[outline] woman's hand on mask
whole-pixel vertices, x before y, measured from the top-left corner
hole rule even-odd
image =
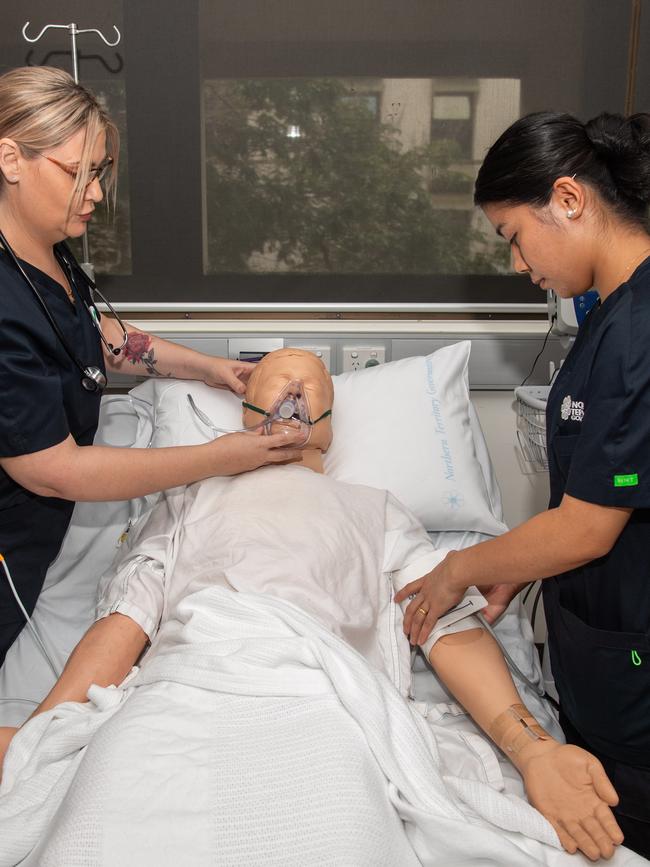
[[[576,746],[560,744],[553,740],[532,742],[519,753],[515,762],[523,776],[529,802],[552,824],[565,850],[572,854],[579,850],[591,860],[612,857],[616,846],[623,842],[623,835],[610,808],[618,803],[618,797],[600,762],[588,752]]]
[[[302,450],[297,446],[304,442],[303,432],[286,430],[276,434],[266,435],[260,431],[232,433],[222,436],[209,445],[218,457],[218,464],[214,470],[214,475],[230,476],[246,472],[268,464],[299,462],[302,458]]]

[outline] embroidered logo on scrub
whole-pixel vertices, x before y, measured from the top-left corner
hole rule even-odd
[[[568,395],[563,399],[561,406],[560,413],[563,420],[569,420],[580,422],[583,420],[584,414],[584,401],[573,401],[571,397],[572,396]]]
[[[634,473],[635,474],[626,474],[616,475],[613,477],[614,487],[620,487],[637,486],[639,482],[638,478],[638,474]]]

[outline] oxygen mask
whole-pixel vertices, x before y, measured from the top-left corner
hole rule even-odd
[[[304,446],[309,442],[314,425],[331,415],[331,409],[326,410],[317,418],[312,420],[310,410],[309,401],[302,380],[291,380],[281,391],[269,409],[265,409],[245,401],[242,407],[265,417],[257,424],[234,430],[219,428],[198,408],[191,395],[187,395],[190,406],[201,422],[212,429],[216,433],[230,433],[244,431],[252,431],[263,428],[265,434],[275,433],[282,428],[301,431],[303,438],[297,445]]]
[[[327,410],[317,418],[312,420],[308,398],[302,380],[291,380],[278,395],[272,406],[267,410],[246,402],[243,403],[243,407],[254,412],[262,414],[265,418],[252,429],[263,426],[266,434],[277,432],[278,428],[287,428],[301,431],[304,438],[299,445],[306,445],[311,437],[313,426],[323,419],[331,415],[331,409]]]

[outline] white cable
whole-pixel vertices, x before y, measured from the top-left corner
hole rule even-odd
[[[10,587],[18,605],[34,638],[45,657],[57,680],[61,673],[50,657],[40,636],[25,608],[14,585],[6,560],[2,554],[0,554],[0,561],[4,569]]]
[[[539,696],[543,699],[546,695],[544,688],[532,683],[523,673],[514,661],[494,630],[481,613],[478,613],[477,616],[484,627],[495,640],[500,647],[509,666],[514,674],[518,676],[520,680],[524,683]]]

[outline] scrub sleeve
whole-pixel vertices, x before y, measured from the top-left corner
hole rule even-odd
[[[605,300],[585,321],[552,389],[547,408],[547,425],[552,508],[558,506],[564,493],[588,503],[635,510],[609,554],[582,567],[543,582],[552,669],[559,692],[566,738],[587,746],[609,769],[621,801],[616,814],[629,825],[631,838],[646,839],[645,855],[650,844],[650,364],[647,357],[650,344],[650,260],[646,260],[630,279]]]
[[[91,445],[96,430],[101,396],[85,391],[81,385],[81,375],[60,344],[34,295],[4,253],[0,254],[0,457],[12,457],[34,453],[61,443],[71,433],[79,445]],[[45,497],[29,492],[0,468],[0,551],[5,557],[18,593],[28,613],[33,611],[49,565],[56,558],[71,518],[75,503],[52,497]],[[88,287],[79,275],[75,274],[75,305],[71,304],[61,286],[41,271],[23,261],[23,266],[37,287],[69,343],[83,363],[104,367],[100,341],[82,300],[90,301]],[[0,664],[25,622],[8,584],[4,571],[0,571]]]

